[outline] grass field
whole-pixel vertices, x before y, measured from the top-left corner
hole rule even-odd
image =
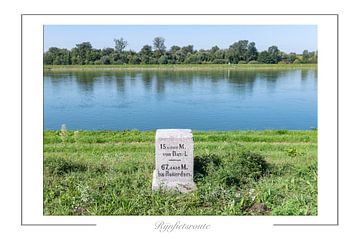
[[[151,191],[152,175],[155,166],[155,131],[72,131],[68,130],[56,131],[44,131],[44,198],[43,211],[44,215],[317,215],[317,130],[302,131],[282,130],[242,131],[194,131],[195,179],[198,189],[190,193]]]
[[[230,64],[232,65],[224,64],[183,64],[155,65],[145,64],[143,65],[44,65],[44,72],[57,72],[80,71],[125,71],[137,70],[135,71],[144,70],[219,70],[223,69],[238,70],[265,69],[299,69],[297,68],[315,69],[317,66],[317,64]]]

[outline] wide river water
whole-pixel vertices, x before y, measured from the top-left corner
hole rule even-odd
[[[63,123],[69,129],[133,129],[146,130],[164,128],[187,128],[199,130],[269,129],[309,129],[317,127],[317,71],[313,69],[267,70],[226,70],[195,71],[178,70],[111,72],[88,72],[44,73],[44,129],[59,129]]]

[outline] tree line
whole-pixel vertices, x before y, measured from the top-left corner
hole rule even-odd
[[[161,37],[155,37],[152,45],[144,45],[139,52],[131,50],[125,50],[129,43],[122,38],[118,39],[114,39],[114,48],[94,49],[90,42],[83,42],[78,44],[70,50],[64,48],[50,47],[44,54],[43,60],[44,64],[53,65],[71,65],[132,64],[204,64],[208,63],[217,64],[276,64],[281,63],[285,64],[310,63],[317,63],[317,51],[311,52],[305,49],[300,55],[293,52],[287,53],[283,52],[276,46],[271,46],[266,50],[259,52],[256,47],[254,42],[250,42],[247,40],[240,40],[232,44],[226,49],[221,49],[217,46],[214,46],[210,49],[205,49],[195,50],[193,45],[184,46],[182,47],[174,45],[167,49],[165,45],[165,39]]]

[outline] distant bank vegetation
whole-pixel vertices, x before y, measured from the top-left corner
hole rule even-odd
[[[313,64],[317,63],[317,51],[310,52],[306,49],[300,55],[292,52],[288,53],[282,51],[276,46],[270,46],[267,50],[259,52],[256,47],[254,42],[250,42],[247,40],[240,40],[232,44],[226,49],[220,49],[217,45],[209,49],[205,49],[195,50],[193,45],[184,46],[182,47],[174,45],[167,50],[165,43],[165,39],[161,37],[156,37],[153,41],[153,45],[144,45],[139,52],[131,50],[125,50],[129,43],[122,38],[118,39],[114,39],[114,48],[94,49],[90,42],[83,42],[78,44],[70,50],[63,48],[51,47],[44,54],[43,62],[47,65],[111,65],[134,64],[276,64],[280,63],[285,64]]]

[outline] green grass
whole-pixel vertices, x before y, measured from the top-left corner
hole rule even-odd
[[[263,69],[289,69],[306,68],[313,69],[317,67],[317,64],[230,64],[232,65],[224,64],[183,64],[155,65],[146,64],[140,65],[132,65],[126,64],[128,65],[44,65],[44,72],[53,72],[82,71],[108,71],[139,70],[216,70],[223,69],[240,70]]]
[[[317,215],[317,131],[270,130],[256,131],[194,131],[195,179],[197,190],[190,193],[151,191],[152,175],[155,163],[155,148],[154,143],[155,131],[64,131],[44,131],[44,215]]]

